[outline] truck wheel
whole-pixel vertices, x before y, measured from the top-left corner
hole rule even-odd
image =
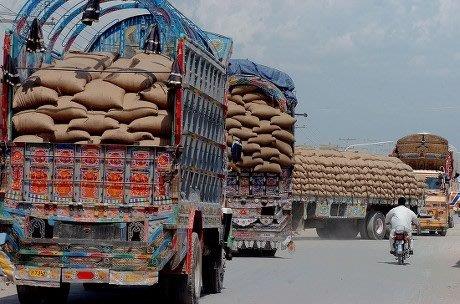
[[[367,224],[366,220],[362,220],[364,221],[360,221],[358,225],[359,229],[359,232],[361,239],[369,239],[368,233],[367,230]]]
[[[50,288],[33,286],[19,285],[18,284],[17,288],[18,299],[21,304],[62,304],[66,303],[69,294],[70,288],[70,284],[65,283],[60,285],[62,286],[58,288]]]
[[[210,294],[214,294],[222,292],[224,278],[225,268],[225,253],[222,247],[219,247],[219,251],[211,255],[203,258],[203,288],[206,293]]]
[[[202,289],[202,251],[200,241],[197,233],[194,232],[192,235],[192,266],[191,273],[188,275],[179,277],[176,283],[176,290],[174,290],[176,297],[175,303],[180,304],[195,304],[199,303],[200,298]]]
[[[61,288],[46,288],[46,298],[44,303],[47,304],[62,304],[67,303],[67,301],[70,289],[70,284],[68,283],[62,283],[60,287]]]
[[[274,257],[276,255],[277,249],[271,249],[269,250],[264,250],[262,253],[264,257]]]
[[[352,239],[356,238],[359,232],[358,226],[354,223],[353,223],[346,222],[341,224],[337,224],[334,228],[333,234],[335,238],[342,239]]]
[[[330,232],[328,228],[329,227],[323,227],[321,228],[317,227],[316,230],[316,232],[319,238],[324,239],[329,239],[330,237]]]
[[[40,287],[23,285],[17,285],[17,293],[18,299],[20,304],[39,304],[43,302],[44,298],[44,293],[40,291]]]
[[[447,229],[442,229],[444,230],[438,231],[439,235],[444,237],[445,236],[447,235]]]
[[[384,238],[386,230],[385,227],[385,217],[382,212],[376,211],[374,211],[370,214],[367,225],[367,230],[369,238],[375,240],[380,240]]]

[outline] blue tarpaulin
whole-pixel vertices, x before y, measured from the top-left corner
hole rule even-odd
[[[291,77],[287,74],[279,70],[255,63],[247,59],[231,59],[229,63],[228,72],[229,76],[239,75],[243,76],[244,75],[256,76],[266,80],[272,83],[276,86],[282,91],[289,103],[289,107],[294,108],[297,104],[297,99],[294,92],[295,90],[295,86],[293,81]]]

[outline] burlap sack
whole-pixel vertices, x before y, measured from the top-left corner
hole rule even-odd
[[[158,83],[153,84],[150,88],[139,93],[142,99],[153,103],[157,105],[159,109],[163,110],[168,109],[168,89],[165,84],[156,82]]]
[[[21,135],[23,136],[19,136],[14,139],[13,142],[18,143],[41,143],[45,142],[43,138],[39,136],[35,135]]]
[[[236,86],[232,88],[231,89],[231,95],[240,95],[242,96],[246,94],[246,93],[253,92],[257,90],[257,87],[250,85],[239,85],[241,86]]]
[[[278,163],[279,164],[283,167],[288,167],[295,164],[295,163],[289,156],[282,154],[281,154],[277,157],[272,157],[270,160],[270,162],[274,163]]]
[[[154,140],[154,136],[147,132],[132,132],[134,133],[128,131],[128,126],[121,123],[119,128],[110,130],[106,130],[101,137],[101,143],[106,144],[132,144],[137,143],[141,141],[148,140]]]
[[[70,121],[68,130],[83,130],[87,132],[92,136],[99,136],[103,134],[106,130],[115,129],[119,128],[119,122],[109,117],[106,117],[104,112],[87,112],[87,118],[74,119]]]
[[[260,134],[255,137],[250,138],[248,141],[248,143],[255,143],[260,145],[261,146],[269,146],[275,143],[276,141],[276,139],[270,134]]]
[[[267,162],[262,163],[264,164],[258,165],[254,168],[254,172],[267,173],[281,174],[282,172],[281,166],[279,164]]]
[[[139,67],[140,62],[146,61],[149,62],[153,62],[159,64],[163,66],[171,71],[173,62],[170,58],[164,55],[160,54],[148,54],[144,53],[140,52],[142,53],[138,53],[132,57],[133,61],[139,63],[136,63],[137,67]]]
[[[43,105],[57,105],[58,101],[58,94],[55,90],[51,89],[41,86],[34,86],[34,83],[27,82],[19,88],[16,92],[14,96],[13,103],[13,109],[18,110],[22,110],[35,109]]]
[[[279,115],[281,113],[280,110],[269,106],[256,104],[254,104],[249,107],[249,109],[253,115],[258,117],[261,119],[270,119],[275,116]]]
[[[245,106],[245,104],[242,99],[243,97],[240,95],[231,95],[229,94],[227,98],[228,101],[230,101],[234,102],[239,105],[244,106]]]
[[[248,141],[244,141],[242,142],[243,150],[243,154],[246,155],[251,155],[257,152],[259,152],[261,151],[261,147],[259,144],[251,143],[246,142]]]
[[[245,127],[249,128],[258,127],[260,123],[260,119],[247,113],[246,113],[242,115],[236,115],[232,117],[234,119],[238,121]]]
[[[231,118],[227,118],[226,121],[226,129],[229,130],[233,128],[240,128],[242,127],[242,123],[235,119]]]
[[[133,60],[126,59],[122,58],[117,60],[114,64],[107,69],[103,75],[105,81],[109,82],[122,88],[127,92],[132,92],[137,93],[144,90],[150,88],[154,84],[156,79],[152,75],[148,73],[144,73],[142,69],[134,68],[135,65]],[[133,73],[127,73],[131,71]]]
[[[143,74],[147,75],[153,79],[153,83],[157,82],[161,82],[166,83],[171,73],[172,65],[172,61],[164,62],[158,62],[154,59],[145,59],[141,60],[135,65],[135,69],[139,69],[145,72]],[[137,60],[133,57],[134,62]]]
[[[261,100],[256,100],[252,101],[248,103],[244,104],[244,106],[246,110],[250,110],[250,108],[254,105],[261,105],[268,106],[268,105],[265,101]]]
[[[293,149],[291,145],[282,141],[278,140],[277,139],[273,145],[282,153],[290,157],[294,156],[293,155]]]
[[[295,123],[296,121],[296,119],[291,116],[290,115],[285,113],[282,113],[277,116],[275,116],[271,118],[271,122],[272,124],[280,126],[282,128],[290,129]]]
[[[270,121],[262,120],[260,122],[260,126],[253,128],[253,131],[258,134],[271,134],[275,131],[277,130],[281,130],[281,128],[279,126],[275,125],[271,125]]]
[[[86,71],[90,74],[92,80],[100,78],[103,70],[107,68],[118,58],[118,54],[114,53],[103,52],[87,53],[75,51],[71,51],[64,55],[64,59],[55,62],[55,67],[69,68],[81,70]]]
[[[293,144],[292,143],[295,141],[294,135],[290,132],[285,130],[275,130],[277,131],[273,131],[272,135],[276,138],[282,141]]]
[[[243,127],[239,129],[237,129],[237,128],[229,130],[229,134],[240,139],[241,140],[247,140],[253,138],[257,136],[258,135],[251,131],[253,130]]]
[[[55,90],[60,95],[73,95],[77,93],[82,92],[85,88],[86,84],[91,80],[91,76],[89,73],[80,71],[64,71],[45,69],[43,69],[38,71],[31,75],[29,79],[38,85],[46,87]]]
[[[105,115],[122,123],[128,124],[132,122],[137,119],[149,116],[156,116],[158,113],[158,106],[153,103],[141,100],[140,99],[139,95],[133,93],[129,93],[124,95],[123,108],[122,110],[111,110]]]
[[[55,123],[69,123],[72,119],[83,118],[87,118],[87,112],[86,107],[82,105],[72,101],[73,96],[60,96],[56,106],[52,105],[45,105],[38,108],[36,112],[45,114],[49,116],[53,119]]]
[[[60,143],[72,143],[80,141],[88,141],[91,137],[89,133],[85,131],[81,130],[68,130],[68,125],[66,124],[57,124],[59,125],[55,125],[55,130],[54,135],[53,142]]]
[[[158,116],[150,116],[134,120],[133,122],[129,124],[128,129],[129,132],[148,132],[155,136],[166,137],[170,136],[171,131],[172,127],[172,117],[165,111],[159,111]]]
[[[236,104],[236,103],[229,101],[228,106],[227,117],[237,116],[238,115],[245,115],[246,111],[244,107]]]
[[[18,134],[25,135],[34,135],[42,133],[52,133],[55,131],[55,127],[53,119],[49,116],[42,113],[38,113],[34,110],[27,110],[18,113],[14,115],[12,119],[14,128]]]
[[[85,106],[89,110],[100,110],[107,111],[111,109],[123,109],[123,98],[125,94],[125,90],[117,86],[105,81],[101,80],[94,80],[88,83],[84,91],[75,95],[71,101],[77,102]]]
[[[250,156],[243,156],[240,162],[238,162],[238,166],[242,168],[253,168],[264,163],[264,162],[262,159],[258,158],[254,158]]]
[[[252,93],[246,93],[243,97],[243,101],[246,103],[253,102],[251,101],[258,100],[263,100],[267,99],[267,96],[264,94],[256,92]]]
[[[233,141],[233,136],[227,133],[226,134],[225,139],[226,137],[226,142],[227,146],[231,147],[230,146],[232,145]]]
[[[92,62],[91,66],[97,69],[105,69],[111,65],[119,56],[119,53],[105,52],[91,52],[91,53],[76,51],[70,51],[65,54],[63,59],[66,61],[70,61],[80,63],[85,61]]]
[[[280,153],[278,149],[267,147],[262,147],[260,151],[253,154],[253,157],[256,158],[261,158],[265,160],[270,160],[270,158],[275,157],[279,157],[280,155]]]
[[[167,138],[158,137],[154,137],[154,139],[152,140],[143,140],[139,142],[139,145],[142,146],[167,146],[170,144],[170,140]]]

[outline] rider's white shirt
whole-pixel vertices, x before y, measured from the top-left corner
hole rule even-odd
[[[395,229],[398,227],[403,227],[408,230],[412,228],[412,223],[416,224],[418,221],[417,216],[413,211],[408,208],[404,206],[398,206],[389,211],[386,217],[385,223],[391,223],[391,229]]]

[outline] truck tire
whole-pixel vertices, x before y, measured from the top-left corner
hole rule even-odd
[[[40,304],[43,302],[44,298],[44,294],[39,292],[39,287],[33,286],[22,285],[18,285],[16,286],[18,299],[20,304]]]
[[[20,285],[17,286],[17,291],[18,299],[21,304],[66,304],[70,289],[70,284],[66,283],[62,283],[60,288],[52,288],[32,286]]]
[[[355,239],[357,236],[359,232],[358,226],[354,223],[350,222],[342,222],[344,223],[339,223],[334,226],[332,236],[338,239]]]
[[[192,237],[192,266],[191,273],[188,275],[178,277],[174,284],[176,288],[171,291],[175,293],[175,301],[172,303],[183,304],[195,304],[199,303],[200,298],[202,289],[202,251],[200,241],[197,233],[193,232]]]
[[[367,232],[370,239],[376,240],[380,240],[384,238],[386,232],[385,225],[385,217],[383,213],[379,211],[372,211],[369,217],[367,224]]]
[[[447,235],[447,228],[446,228],[444,229],[443,229],[439,231],[438,230],[439,235],[444,237],[445,236]]]
[[[262,254],[263,254],[264,257],[274,257],[276,255],[277,249],[272,249],[268,250],[263,250]]]
[[[452,215],[449,215],[448,220],[448,227],[450,228],[454,228],[455,224],[454,225],[454,220]]]
[[[203,289],[205,293],[210,294],[214,294],[222,292],[225,270],[225,253],[222,247],[218,247],[220,248],[213,254],[203,258]]]
[[[365,220],[358,222],[359,232],[361,239],[365,239],[365,240],[369,239],[368,233],[367,230],[367,217]]]
[[[328,226],[320,228],[318,227],[316,228],[316,232],[319,238],[324,239],[329,239],[330,237],[330,232]]]

